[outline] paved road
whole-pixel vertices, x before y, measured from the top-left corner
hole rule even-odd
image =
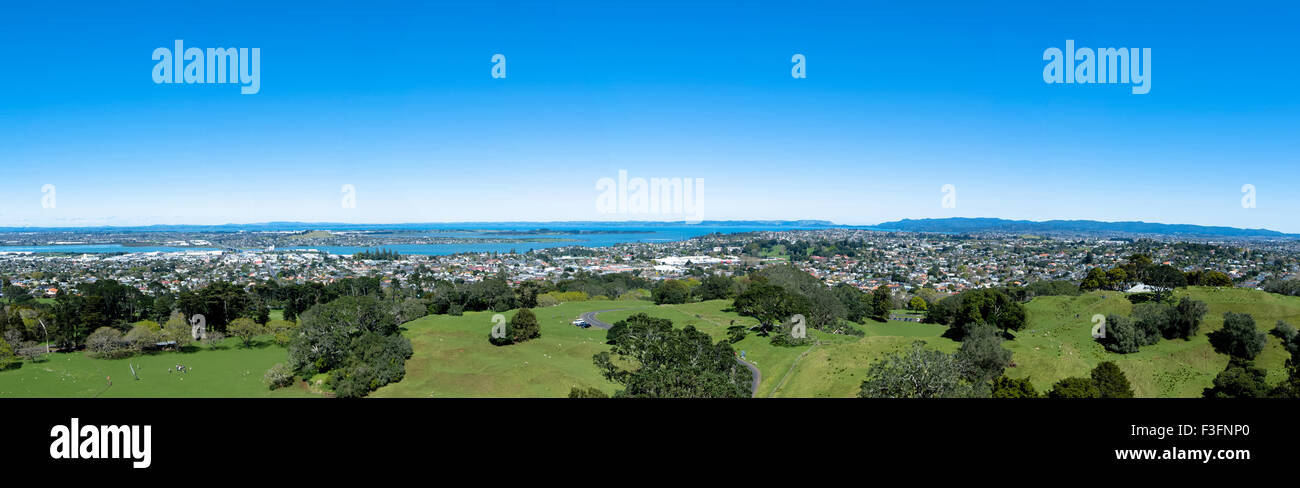
[[[610,329],[613,325],[595,318],[597,314],[616,311],[626,310],[628,309],[610,309],[608,310],[603,310],[588,312],[581,314],[580,318],[587,323],[594,327],[605,330]],[[752,395],[756,397],[758,393],[758,387],[762,378],[761,373],[756,366],[737,357],[738,362],[750,370],[752,381],[751,389]]]

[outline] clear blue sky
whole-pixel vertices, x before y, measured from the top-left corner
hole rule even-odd
[[[630,176],[705,179],[704,219],[823,219],[850,224],[945,216],[1057,219],[1137,220],[1300,231],[1300,67],[1300,11],[1286,3],[1231,2],[1215,8],[1180,2],[1030,2],[984,7],[961,2],[726,3],[642,1],[638,7],[609,6],[612,2],[456,2],[451,6],[413,6],[406,2],[313,2],[294,7],[227,1],[121,5],[6,4],[0,17],[0,226],[207,224],[277,221],[386,222],[656,219],[597,213],[595,182],[626,169]],[[152,51],[180,39],[192,47],[260,47],[261,92],[243,96],[236,85],[154,85]],[[1048,85],[1042,79],[1044,49],[1064,46],[1070,38],[1080,47],[1152,48],[1151,93],[1133,96],[1127,85]],[[807,56],[807,79],[792,79],[790,57],[797,52]],[[507,78],[492,79],[490,58],[498,52],[507,56]],[[342,209],[340,186],[357,187],[357,209]],[[1242,209],[1242,184],[1257,186],[1257,208]],[[41,186],[56,185],[56,208],[41,208]],[[957,187],[957,208],[941,207],[943,184]]]

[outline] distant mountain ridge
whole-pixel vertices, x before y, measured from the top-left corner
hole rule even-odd
[[[1186,224],[1168,224],[1133,221],[1109,222],[1086,220],[1053,220],[1043,221],[1011,220],[996,218],[943,218],[939,219],[907,219],[882,223],[876,226],[882,229],[911,232],[978,233],[1003,232],[1012,233],[1073,233],[1185,236],[1213,237],[1300,238],[1300,234],[1290,234],[1264,229],[1248,229],[1218,226],[1205,226]]]

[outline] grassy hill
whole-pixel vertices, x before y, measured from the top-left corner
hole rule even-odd
[[[1125,373],[1139,397],[1195,397],[1212,384],[1213,378],[1228,364],[1228,357],[1215,352],[1205,335],[1222,327],[1224,311],[1250,313],[1261,330],[1271,330],[1279,318],[1294,324],[1300,323],[1300,297],[1289,297],[1253,290],[1193,287],[1175,292],[1177,297],[1186,296],[1208,303],[1209,312],[1197,335],[1188,340],[1165,340],[1131,354],[1110,353],[1091,338],[1091,316],[1096,313],[1130,314],[1132,306],[1119,292],[1094,292],[1075,297],[1041,297],[1027,304],[1028,327],[1018,333],[1016,340],[1007,343],[1017,367],[1008,369],[1008,375],[1014,377],[1030,377],[1036,388],[1045,389],[1058,380],[1070,376],[1085,376],[1099,361],[1115,361]],[[1269,335],[1267,346],[1255,363],[1268,371],[1270,384],[1281,381],[1285,375],[1284,366],[1288,355],[1277,338]]]
[[[730,301],[716,300],[697,303],[657,306],[647,301],[600,301],[570,302],[552,307],[534,309],[542,331],[541,338],[519,344],[497,347],[487,342],[493,312],[469,312],[460,317],[430,316],[407,324],[405,334],[413,343],[415,355],[407,364],[407,375],[401,382],[381,388],[371,395],[381,397],[564,397],[575,386],[592,386],[611,394],[618,387],[600,376],[592,361],[593,355],[607,350],[605,331],[593,328],[583,329],[570,325],[571,320],[588,311],[614,310],[597,315],[601,320],[613,323],[640,312],[669,319],[678,327],[692,325],[719,341],[725,338],[730,325],[756,325],[756,320],[723,310],[730,308]],[[751,335],[732,347],[746,352],[746,359],[757,366],[763,374],[758,396],[768,395],[807,347],[791,348],[772,346],[768,339]],[[810,330],[810,335],[825,341],[845,340]],[[510,318],[512,311],[502,314]]]
[[[961,344],[941,336],[947,328],[939,325],[892,321],[884,323],[871,321],[864,326],[867,336],[853,340],[842,340],[836,343],[813,346],[807,355],[790,374],[788,381],[776,393],[776,397],[852,397],[857,395],[867,369],[872,363],[891,353],[903,350],[916,340],[925,341],[928,347],[947,352],[955,351]]]
[[[615,387],[600,376],[592,361],[592,356],[607,349],[604,330],[582,329],[569,324],[583,312],[634,306],[643,307],[650,304],[643,302],[592,301],[566,303],[552,307],[534,309],[541,329],[541,338],[508,346],[496,346],[488,343],[494,312],[467,312],[461,316],[438,315],[425,317],[406,324],[404,335],[411,340],[415,354],[406,362],[406,374],[402,381],[385,386],[372,393],[373,397],[565,397],[573,386],[596,387],[611,394]],[[509,320],[516,311],[502,313]]]
[[[1222,327],[1222,314],[1227,311],[1251,313],[1261,330],[1270,330],[1279,319],[1300,325],[1300,298],[1276,295],[1254,290],[1194,287],[1176,292],[1177,297],[1187,295],[1207,303],[1210,311],[1198,334],[1189,340],[1163,340],[1136,353],[1126,355],[1109,352],[1091,337],[1091,316],[1096,313],[1129,315],[1132,305],[1122,294],[1113,292],[1094,292],[1075,297],[1040,297],[1026,305],[1029,327],[1015,334],[1017,339],[1004,343],[1013,354],[1014,367],[1007,369],[1007,376],[1019,378],[1028,377],[1041,392],[1059,380],[1071,376],[1085,376],[1101,361],[1115,361],[1125,373],[1139,397],[1198,397],[1227,364],[1227,356],[1216,353],[1205,335]],[[924,340],[929,348],[954,352],[961,344],[942,337],[945,328],[931,324],[892,323],[866,325],[868,336],[858,341],[815,347],[791,374],[790,379],[776,396],[812,397],[856,395],[867,365],[888,353],[900,350],[916,339]],[[1277,338],[1269,336],[1267,347],[1256,360],[1257,365],[1267,370],[1269,383],[1277,383],[1285,377],[1284,365],[1288,355]]]
[[[657,305],[644,301],[585,301],[535,309],[543,333],[539,339],[509,346],[492,346],[488,341],[493,312],[470,312],[460,316],[428,316],[404,325],[404,334],[413,342],[414,356],[407,362],[405,379],[374,391],[373,397],[564,397],[573,386],[596,387],[610,394],[618,387],[600,377],[591,357],[607,349],[604,330],[576,328],[569,323],[584,312],[608,310],[597,317],[611,324],[638,312],[669,319],[678,327],[691,325],[721,341],[730,325],[755,325],[756,321],[730,311],[730,301],[718,300],[678,305]],[[1005,344],[1013,353],[1009,377],[1029,377],[1039,391],[1068,376],[1085,376],[1099,361],[1114,360],[1128,377],[1139,397],[1196,397],[1227,364],[1229,358],[1212,350],[1205,334],[1221,327],[1224,311],[1251,313],[1261,330],[1270,330],[1279,318],[1300,326],[1300,299],[1250,290],[1194,287],[1176,292],[1207,303],[1210,311],[1198,334],[1190,340],[1165,340],[1129,355],[1110,353],[1091,338],[1092,314],[1128,314],[1133,306],[1118,292],[1095,292],[1073,297],[1039,297],[1026,305],[1028,326]],[[285,350],[266,340],[249,350],[237,346],[237,339],[228,339],[222,348],[151,354],[120,360],[91,359],[80,353],[52,355],[49,360],[0,373],[0,397],[285,397],[317,396],[300,386],[270,392],[262,383],[262,374],[275,363],[285,361]],[[758,397],[855,397],[868,366],[888,354],[905,348],[914,340],[924,340],[931,349],[953,352],[961,345],[942,336],[945,326],[893,321],[858,325],[867,334],[863,337],[832,335],[809,329],[816,346],[774,347],[768,338],[751,334],[732,346],[762,371]],[[1282,381],[1287,354],[1277,339],[1269,335],[1268,345],[1255,363],[1268,371],[1270,384]],[[193,372],[183,375],[166,371],[178,362],[187,365]],[[132,380],[127,363],[139,364],[141,380]],[[108,387],[104,377],[113,376],[113,387]],[[515,311],[503,313],[508,320]]]

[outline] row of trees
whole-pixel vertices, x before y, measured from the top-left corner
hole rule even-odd
[[[1300,296],[1300,279],[1270,279],[1261,284],[1261,288],[1265,291],[1284,295],[1295,296]]]
[[[1153,264],[1150,256],[1145,254],[1134,254],[1129,258],[1127,263],[1107,270],[1097,267],[1091,268],[1078,287],[1083,291],[1102,290],[1124,291],[1139,283],[1144,283],[1155,290],[1157,302],[1173,289],[1189,286],[1213,286],[1232,287],[1233,283],[1230,277],[1223,272],[1211,270],[1194,270],[1185,273],[1172,266]]]
[[[260,324],[269,322],[269,308],[264,300],[234,284],[221,282],[212,284],[198,290],[185,290],[175,295],[160,291],[152,296],[110,279],[77,285],[77,294],[61,290],[51,308],[37,311],[37,321],[45,326],[51,342],[66,350],[77,349],[84,345],[91,332],[104,328],[112,328],[125,335],[142,320],[157,323],[167,323],[177,311],[186,318],[203,314],[207,329],[224,333],[228,324],[237,318],[248,318]]]
[[[650,297],[651,281],[628,273],[599,275],[584,273],[571,278],[552,283],[544,281],[526,281],[512,288],[504,274],[473,282],[454,282],[442,280],[435,282],[431,293],[424,295],[429,302],[429,313],[457,315],[467,311],[488,311],[502,312],[516,308],[530,308],[550,306],[566,301],[593,299],[628,298],[642,299]]]
[[[1105,361],[1098,364],[1090,373],[1089,377],[1069,377],[1058,381],[1044,396],[1048,398],[1134,398],[1134,392],[1126,376],[1115,362]],[[995,384],[993,398],[1036,397],[1027,377],[1022,380],[1003,379]]]
[[[398,252],[386,249],[368,249],[361,252],[355,253],[352,257],[357,260],[382,260],[393,261],[400,260],[401,256]]]
[[[927,322],[945,325],[949,327],[948,337],[961,341],[973,325],[988,325],[1001,330],[1005,337],[1010,338],[1010,331],[1019,331],[1027,324],[1024,305],[1002,289],[994,288],[978,288],[943,298],[931,306],[926,317]]]
[[[274,280],[255,285],[251,289],[252,293],[264,303],[283,310],[285,319],[294,320],[302,313],[315,305],[328,303],[345,296],[369,296],[377,298],[386,296],[380,277],[356,277],[337,280],[327,285],[315,282],[282,285]]]
[[[733,298],[733,308],[741,315],[753,317],[759,321],[758,333],[766,336],[775,328],[797,314],[805,316],[808,327],[831,333],[863,335],[863,331],[851,326],[849,322],[860,323],[867,318],[883,321],[888,319],[889,312],[894,306],[893,296],[887,287],[879,287],[875,292],[868,294],[851,285],[841,284],[829,289],[822,281],[788,264],[768,267],[750,274],[738,285],[742,290]]]
[[[858,396],[864,398],[963,398],[980,397],[1003,398],[1131,398],[1135,395],[1124,372],[1113,362],[1102,362],[1092,370],[1089,377],[1072,377],[1059,380],[1047,393],[1041,394],[1033,387],[1030,378],[1010,378],[1003,373],[1011,352],[998,353],[1000,337],[987,328],[985,332],[974,331],[956,354],[926,349],[923,342],[917,341],[908,350],[888,356],[869,367]],[[972,347],[967,345],[981,343],[985,344]]]

